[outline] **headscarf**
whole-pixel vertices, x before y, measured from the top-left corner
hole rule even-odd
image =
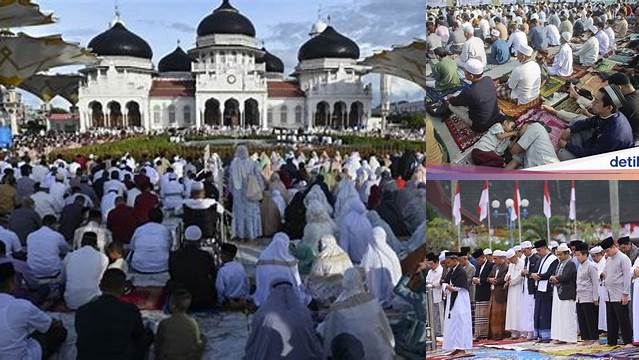
[[[321,237],[319,244],[320,251],[312,268],[310,276],[321,277],[326,277],[334,275],[343,275],[345,271],[353,266],[353,265],[348,255],[337,243],[337,241],[334,236],[329,234]]]
[[[306,225],[304,229],[304,235],[300,245],[305,245],[311,248],[316,255],[319,252],[318,247],[319,240],[326,235],[334,235],[337,231],[337,226],[325,209],[323,204],[316,200],[312,200],[306,207]]]
[[[239,145],[236,149],[235,154],[230,166],[230,170],[233,182],[233,187],[237,190],[241,190],[243,186],[244,181],[248,176],[254,163],[249,157],[248,148],[244,145]]]
[[[337,218],[339,222],[339,244],[349,255],[353,263],[359,263],[366,251],[369,243],[372,237],[372,226],[366,216],[366,208],[357,196],[356,198],[351,198],[344,208],[344,216]]]
[[[254,316],[251,327],[252,331],[248,339],[245,352],[245,359],[322,359],[321,345],[315,333],[310,312],[296,294],[296,286],[285,278],[276,278],[269,283],[270,293],[262,306]]]
[[[390,247],[386,242],[386,234],[383,228],[376,226],[373,230],[373,239],[369,244],[368,249],[362,258],[361,265],[367,272],[367,283],[369,291],[379,300],[381,305],[385,307],[389,307],[394,296],[394,290],[395,286],[399,281],[402,275],[401,265],[396,253]]]
[[[280,215],[280,219],[284,220],[286,206],[286,202],[281,193],[279,189],[273,189],[271,193],[273,202],[274,202],[278,210]]]
[[[304,199],[304,204],[308,210],[309,204],[313,201],[318,201],[322,206],[322,207],[327,213],[330,217],[333,213],[333,208],[330,204],[325,194],[322,189],[319,185],[313,185],[310,190],[306,195]]]

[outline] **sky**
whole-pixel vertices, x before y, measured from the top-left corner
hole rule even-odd
[[[372,54],[377,50],[388,49],[392,46],[410,43],[414,38],[425,38],[423,15],[423,2],[414,0],[393,0],[391,5],[389,0],[232,0],[231,4],[252,21],[259,40],[263,41],[267,50],[284,60],[286,74],[290,74],[297,64],[297,50],[309,38],[308,34],[320,11],[323,18],[330,16],[330,24],[339,32],[357,42],[360,47],[362,58]],[[45,13],[52,12],[58,20],[56,24],[18,29],[30,35],[62,34],[64,39],[86,46],[93,37],[107,30],[110,22],[113,18],[115,3],[119,6],[121,17],[127,28],[147,41],[153,50],[153,60],[156,65],[161,58],[175,49],[178,39],[186,50],[195,47],[196,31],[199,22],[221,4],[220,0],[41,0],[37,2]],[[393,77],[391,101],[423,99],[423,91],[416,84]],[[379,75],[367,75],[364,80],[373,84],[374,94],[373,105],[379,105]],[[74,72],[78,67],[55,68],[52,72],[65,73]],[[26,93],[25,100],[30,105],[39,104],[39,99]],[[51,105],[67,107],[68,103],[56,97]]]

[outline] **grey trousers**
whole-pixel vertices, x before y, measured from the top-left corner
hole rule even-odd
[[[583,130],[575,133],[571,133],[570,143],[576,146],[582,146],[584,142],[592,138],[594,131],[592,128],[587,130]],[[560,161],[572,160],[577,157],[569,151],[563,148],[556,153]]]

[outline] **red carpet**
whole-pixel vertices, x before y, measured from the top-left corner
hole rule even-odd
[[[127,295],[123,295],[120,299],[125,302],[136,305],[140,310],[162,310],[164,303],[165,299],[164,292],[164,288],[160,287],[145,287],[143,288],[135,288],[134,291]]]
[[[459,119],[455,115],[451,115],[449,118],[444,121],[445,124],[449,130],[453,139],[459,148],[462,152],[471,147],[481,138],[482,134],[478,133],[473,130],[465,123]]]

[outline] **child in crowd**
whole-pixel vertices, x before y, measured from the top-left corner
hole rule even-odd
[[[159,360],[197,360],[201,359],[205,344],[206,339],[201,335],[198,323],[186,313],[190,306],[192,298],[190,293],[186,289],[178,288],[171,294],[170,301],[171,317],[163,320],[159,323],[157,334],[155,338],[155,357]]]
[[[242,264],[234,260],[237,253],[237,247],[228,243],[224,243],[221,247],[221,258],[223,263],[218,272],[215,285],[218,297],[218,303],[229,309],[239,310],[246,308],[246,301],[249,296],[249,283],[247,274]]]
[[[488,130],[480,139],[475,146],[471,153],[472,160],[474,164],[480,166],[503,167],[505,163],[503,156],[505,151],[511,142],[511,138],[517,135],[517,131],[515,131],[515,122],[510,119],[505,119],[494,124]]]
[[[112,242],[107,245],[105,250],[106,254],[109,259],[109,264],[108,268],[116,268],[122,270],[128,276],[129,271],[128,267],[128,263],[124,260],[124,252],[123,245],[118,242]]]

